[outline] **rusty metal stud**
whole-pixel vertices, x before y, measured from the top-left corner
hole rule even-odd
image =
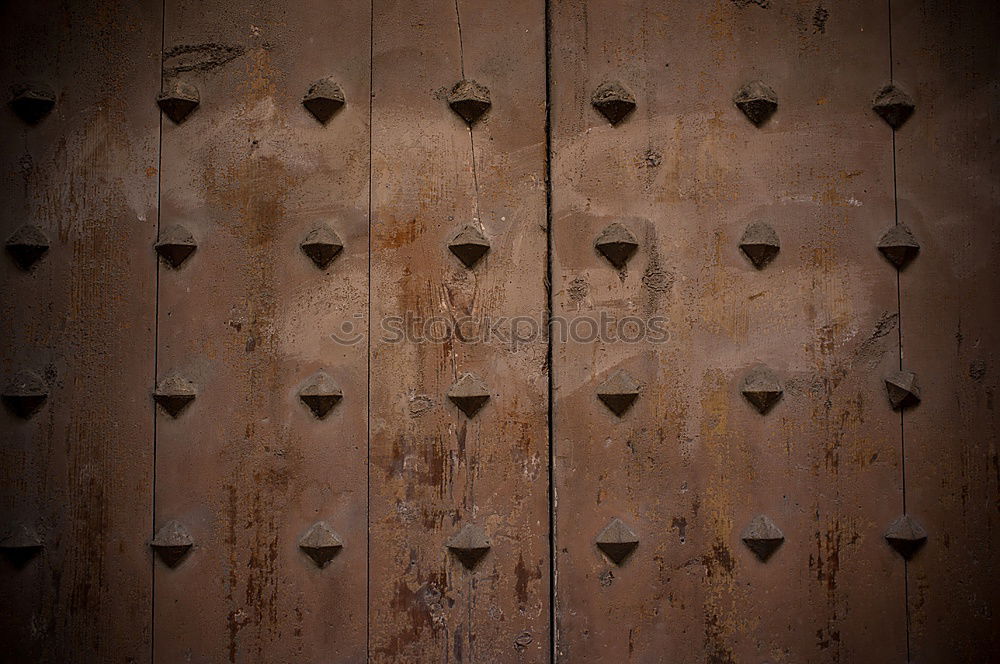
[[[461,80],[455,84],[447,97],[448,103],[452,110],[461,117],[470,125],[475,124],[491,106],[490,92],[487,87],[473,80]]]
[[[314,81],[310,86],[302,101],[302,105],[322,124],[326,124],[338,110],[342,108],[346,102],[345,96],[339,84],[331,76]]]
[[[757,557],[760,561],[765,562],[784,541],[784,534],[767,515],[760,514],[754,517],[742,532],[741,539],[745,544]]]
[[[877,245],[878,250],[898,269],[902,269],[919,253],[920,247],[909,228],[902,224],[895,224],[881,238]]]
[[[872,108],[881,118],[895,130],[900,128],[914,112],[915,106],[911,97],[904,91],[893,83],[879,89],[874,96]]]
[[[299,538],[298,547],[311,558],[318,567],[323,568],[343,549],[343,543],[341,539],[325,521],[317,521]]]
[[[600,400],[616,415],[620,417],[632,406],[639,393],[639,385],[635,379],[624,370],[620,369],[614,373],[597,388],[597,394]]]
[[[43,543],[37,532],[25,525],[17,525],[10,530],[0,542],[0,550],[10,562],[19,567],[24,565],[41,551]]]
[[[177,78],[171,78],[164,82],[163,89],[157,97],[157,103],[161,110],[176,124],[182,123],[198,106],[200,102],[200,96],[198,88],[191,83]]]
[[[468,268],[474,267],[478,262],[490,249],[490,245],[488,241],[476,226],[470,224],[465,226],[454,235],[448,246],[451,252]]]
[[[754,125],[759,126],[765,122],[776,110],[778,103],[775,91],[758,79],[746,84],[738,90],[733,100],[737,106]]]
[[[638,243],[635,237],[627,228],[617,222],[611,224],[605,228],[595,241],[595,248],[610,262],[618,269],[623,269],[638,247]]]
[[[56,99],[56,94],[50,87],[42,83],[21,83],[13,88],[13,96],[9,103],[15,114],[23,121],[28,124],[33,125],[38,123],[51,112],[54,107]]]
[[[762,269],[778,255],[780,248],[780,244],[777,234],[771,226],[763,222],[752,222],[745,230],[739,242],[739,247],[757,269]]]
[[[472,418],[490,398],[489,390],[485,383],[473,373],[465,373],[454,383],[448,391],[447,396],[468,418]]]
[[[6,250],[20,269],[27,271],[46,253],[50,246],[48,238],[42,230],[36,226],[27,224],[17,229],[8,239],[5,246]]]
[[[895,410],[899,410],[914,406],[920,402],[920,392],[917,382],[916,374],[911,371],[900,370],[892,372],[885,377],[884,381],[891,406]]]
[[[591,104],[605,117],[612,126],[616,126],[632,113],[636,107],[635,97],[624,85],[617,81],[603,82],[592,95]]]
[[[928,535],[925,529],[909,515],[905,514],[893,522],[888,528],[884,536],[887,542],[902,556],[908,560],[926,543]]]
[[[193,546],[193,539],[183,525],[175,520],[171,520],[160,529],[156,534],[150,545],[163,562],[170,568],[176,567],[187,554]]]
[[[319,225],[309,232],[300,245],[301,250],[306,254],[319,269],[325,269],[343,249],[343,244],[339,236],[329,226]]]
[[[638,535],[618,518],[614,517],[597,536],[595,542],[598,548],[606,554],[616,565],[621,565],[637,546],[639,542]]]
[[[48,397],[48,388],[42,378],[34,372],[29,370],[21,370],[16,373],[3,391],[2,400],[9,410],[19,417],[28,420],[42,405]]]
[[[491,548],[490,542],[482,528],[474,524],[467,524],[458,533],[454,535],[446,542],[446,546],[453,555],[468,569],[472,570]]]
[[[161,406],[168,414],[175,418],[196,398],[197,390],[192,382],[174,373],[162,380],[154,391],[153,395],[155,402]]]
[[[191,232],[182,225],[170,225],[160,231],[159,238],[155,245],[155,250],[164,261],[173,268],[179,268],[197,248],[197,244]]]
[[[741,391],[743,395],[754,407],[760,414],[766,414],[782,396],[783,390],[775,373],[765,366],[757,366],[750,370],[744,379]]]
[[[299,391],[298,395],[300,399],[318,419],[323,419],[343,397],[342,390],[325,371],[318,371],[309,378]]]

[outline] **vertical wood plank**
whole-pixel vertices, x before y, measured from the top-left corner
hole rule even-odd
[[[192,3],[172,0],[167,3],[164,71],[199,87],[201,104],[181,125],[164,118],[161,231],[173,223],[188,227],[199,247],[178,270],[160,264],[158,381],[176,374],[194,383],[198,397],[176,418],[158,411],[156,510],[157,529],[174,519],[189,531],[195,546],[175,569],[157,560],[155,574],[155,660],[159,662],[316,661],[364,662],[366,658],[366,534],[367,360],[365,356],[368,254],[369,8],[359,3],[302,2],[287,6],[255,1]],[[341,87],[347,102],[324,126],[300,103],[312,81],[331,76]],[[316,418],[297,395],[309,377],[323,369],[342,390],[343,398],[324,419]],[[297,546],[298,539],[316,522],[325,521],[343,541],[342,552],[321,569]],[[320,223],[328,226],[341,238],[344,248],[325,270],[318,269],[298,246]],[[336,342],[335,334],[355,339],[355,345]]]
[[[498,4],[445,0],[377,1],[374,12],[372,240],[370,659],[374,662],[542,662],[548,658],[547,381],[544,318],[546,302],[544,4],[534,0]],[[463,76],[489,87],[493,107],[471,128],[447,106],[447,93]],[[447,551],[446,541],[470,523],[483,529],[493,547],[471,572]],[[473,418],[468,418],[445,396],[452,384],[466,372],[474,372],[488,386],[490,399]],[[490,252],[470,270],[447,249],[450,238],[467,223],[476,226],[490,242]],[[517,342],[509,337],[512,325],[519,330]]]
[[[4,408],[0,416],[0,542],[4,555],[0,560],[0,662],[149,661],[151,572],[145,539],[150,528],[152,459],[152,410],[146,394],[153,368],[154,264],[151,249],[155,235],[158,112],[152,98],[159,80],[160,2],[111,3],[28,3],[5,3],[0,13],[0,84],[4,94],[0,122],[0,241],[4,242],[25,224],[35,226],[46,235],[50,248],[28,272],[17,268],[6,251],[0,258],[0,389],[9,396],[9,383],[17,372],[30,369],[44,384],[49,397],[31,419],[23,420]],[[14,88],[30,81],[47,86],[56,96],[53,111],[32,126],[23,122],[8,105]],[[41,552],[21,566],[11,564],[8,536],[25,526],[42,542]]]
[[[996,45],[1000,25],[993,5],[977,2],[943,7],[931,3],[896,0],[892,1],[894,80],[916,101],[916,113],[895,133],[899,222],[909,227],[921,246],[920,253],[900,275],[903,367],[918,373],[922,403],[904,413],[907,512],[928,531],[927,543],[907,565],[909,597],[911,662],[985,661],[1000,650],[996,597],[1000,595],[1000,571],[997,560],[998,438],[1000,423],[994,401],[998,389],[1000,309],[995,292],[1000,275],[1000,248],[995,229],[1000,196],[997,180],[1000,163],[996,151],[998,94],[995,81],[1000,59]]]
[[[559,0],[553,13],[553,282],[555,315],[567,317],[568,338],[554,345],[557,655],[559,661],[892,661],[904,656],[903,573],[881,536],[884,524],[900,510],[899,425],[885,400],[880,374],[896,364],[896,280],[873,246],[892,214],[891,136],[870,109],[870,95],[888,73],[888,18],[884,7],[857,1],[819,9],[815,4],[588,2]],[[782,383],[784,395],[767,415],[758,414],[739,392],[746,373],[760,363],[771,368]],[[764,270],[755,269],[737,247],[744,230],[754,221],[768,222],[780,238],[781,252]],[[741,86],[758,78],[775,90],[778,111],[758,129],[734,106],[733,97]],[[591,96],[602,82],[618,80],[638,100],[635,112],[615,128],[590,105]],[[620,272],[594,250],[594,240],[613,221],[630,228],[640,247]],[[757,560],[740,535],[756,514],[767,514],[784,533],[785,541],[766,563]],[[620,369],[629,373],[641,386],[635,404],[620,419],[599,401],[596,388]],[[639,545],[620,567],[597,548],[594,539],[614,516],[637,533]],[[654,316],[667,333],[661,343],[637,333],[638,324],[655,333]]]

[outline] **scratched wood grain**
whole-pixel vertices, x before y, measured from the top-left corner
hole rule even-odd
[[[334,332],[367,337],[369,17],[367,4],[306,2],[284,7],[265,2],[167,1],[164,69],[199,86],[202,104],[180,126],[163,119],[162,227],[182,223],[194,233],[199,248],[178,271],[160,264],[158,379],[177,371],[197,384],[198,398],[177,419],[158,413],[155,520],[158,527],[175,518],[188,528],[196,545],[176,569],[155,563],[155,662],[337,661],[362,663],[366,657],[366,530],[367,364],[364,348],[335,342]],[[304,380],[322,368],[343,390],[343,399],[325,419],[316,419],[296,395]],[[323,126],[300,105],[312,81],[329,76],[340,83],[348,104]],[[343,551],[321,570],[298,548],[297,540],[315,521],[326,521],[343,539]],[[318,270],[298,247],[316,224],[327,224],[342,238],[344,249],[326,270]]]
[[[915,100],[916,112],[895,135],[900,222],[909,226],[921,245],[920,255],[900,274],[903,366],[918,373],[923,402],[904,414],[907,511],[929,532],[926,546],[907,565],[910,617],[910,653],[912,661],[987,661],[1000,650],[996,597],[1000,596],[997,540],[998,460],[997,442],[1000,422],[994,401],[997,392],[1000,309],[996,295],[1000,249],[995,230],[1000,194],[996,181],[1000,163],[990,137],[996,135],[998,98],[995,79],[1000,59],[995,43],[1000,30],[994,7],[974,2],[946,7],[928,3],[896,0],[892,3],[894,78]]]
[[[147,397],[153,368],[154,261],[151,249],[155,235],[158,112],[149,93],[158,84],[160,3],[43,2],[29,4],[5,3],[0,11],[0,84],[4,94],[0,120],[0,239],[4,242],[23,223],[43,229],[52,246],[30,272],[19,271],[5,251],[0,258],[0,379],[4,388],[15,371],[34,370],[47,384],[49,399],[30,421],[19,420],[4,408],[0,416],[0,538],[16,525],[34,528],[45,545],[40,554],[20,569],[0,559],[0,662],[134,662],[149,658],[151,577],[146,539],[151,525],[152,409]],[[45,83],[57,93],[54,111],[34,126],[25,125],[8,107],[12,87],[28,81]]]
[[[553,4],[553,281],[555,314],[569,317],[583,336],[554,344],[557,660],[569,662],[893,661],[905,656],[904,570],[881,537],[883,526],[901,510],[899,419],[887,405],[880,378],[898,359],[896,274],[873,247],[892,215],[891,132],[869,109],[871,94],[888,74],[888,17],[884,7],[858,1],[818,9],[816,3],[632,3],[558,1]],[[765,417],[753,410],[740,394],[740,380],[758,362],[770,366],[783,381],[784,397]],[[662,316],[669,337],[662,343],[587,338],[587,329],[600,329],[602,316],[613,322]],[[633,115],[614,128],[590,106],[590,96],[605,80],[618,80],[633,91],[638,105]],[[760,78],[779,96],[778,112],[758,129],[732,103],[738,87]],[[748,223],[769,222],[780,236],[781,253],[760,272],[736,248]],[[594,239],[612,221],[628,226],[640,245],[625,271],[619,272],[594,250]],[[739,539],[753,515],[767,513],[784,532],[785,542],[766,564],[759,562]],[[642,389],[632,409],[619,419],[596,398],[597,385],[621,368],[638,380]],[[624,520],[641,540],[631,557],[618,567],[594,546],[597,534],[613,516]]]
[[[545,75],[543,2],[531,0],[499,4],[447,0],[377,1],[374,8],[372,230],[372,286],[370,528],[370,659],[374,662],[542,662],[548,658],[547,386],[545,337],[520,323],[522,341],[511,345],[503,317],[525,316],[545,328]],[[444,100],[450,88],[464,76],[489,87],[493,107],[471,130]],[[470,522],[484,528],[493,547],[472,572],[446,551],[445,541]],[[490,400],[471,421],[446,398],[446,391],[462,373],[474,372],[490,387]],[[488,254],[470,271],[446,247],[453,234],[466,224],[477,224],[492,245]],[[407,317],[414,332],[400,340],[392,316]],[[493,338],[484,337],[488,327],[498,330]],[[425,324],[429,338],[418,338]]]

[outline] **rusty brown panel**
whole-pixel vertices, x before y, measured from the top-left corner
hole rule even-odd
[[[0,13],[0,87],[3,95],[0,113],[0,238],[4,242],[25,223],[44,232],[50,247],[28,272],[17,268],[6,250],[0,258],[0,380],[4,395],[14,373],[30,369],[43,381],[49,397],[29,420],[17,418],[5,407],[0,414],[0,540],[20,525],[32,529],[44,547],[21,568],[0,556],[0,662],[137,662],[149,660],[151,574],[145,540],[151,523],[152,411],[146,393],[153,367],[154,260],[150,251],[155,234],[158,112],[144,90],[158,81],[160,3],[43,2],[5,4]],[[55,106],[33,126],[21,121],[8,104],[15,88],[30,80],[48,87],[54,95]]]
[[[366,661],[366,571],[367,359],[365,355],[368,257],[369,11],[366,4],[314,0],[283,7],[272,3],[218,1],[166,3],[164,70],[199,88],[200,104],[180,125],[163,118],[162,230],[176,223],[187,227],[199,244],[179,270],[160,262],[158,380],[177,374],[194,383],[198,396],[175,418],[158,408],[155,513],[156,529],[176,519],[188,532],[195,545],[174,569],[155,561],[155,662]],[[315,417],[297,395],[309,377],[323,369],[343,392],[343,398],[323,420]],[[324,126],[301,105],[312,81],[333,76],[347,102]],[[340,554],[321,569],[298,546],[298,539],[316,522],[325,521],[344,542]],[[325,270],[318,269],[298,246],[308,233],[325,223],[342,239],[343,249]],[[362,344],[337,343],[337,333]]]
[[[1000,26],[992,3],[974,2],[941,6],[931,3],[896,0],[892,3],[893,80],[915,100],[915,113],[895,134],[899,222],[910,228],[920,245],[920,254],[900,273],[903,368],[917,373],[922,402],[903,414],[906,469],[906,511],[928,531],[926,544],[907,565],[910,617],[910,655],[913,662],[988,661],[1000,652],[1000,627],[995,599],[1000,595],[998,559],[998,437],[1000,422],[994,401],[1000,384],[1000,307],[995,293],[1000,276],[996,221],[1000,198],[996,183],[1000,162],[995,149],[997,96],[996,79],[1000,58],[996,45]]]
[[[566,320],[567,339],[554,338],[554,475],[556,487],[556,659],[566,662],[894,661],[906,656],[903,568],[882,539],[883,526],[901,509],[899,420],[886,401],[881,375],[898,363],[896,274],[873,247],[892,212],[891,134],[870,109],[871,92],[888,74],[888,11],[876,3],[635,2],[559,0],[552,12],[553,314]],[[759,362],[775,370],[784,395],[766,416],[754,411],[739,391],[745,374]],[[780,254],[759,272],[737,248],[744,229],[753,221],[767,221],[780,237]],[[732,102],[738,87],[760,78],[777,93],[778,109],[757,129]],[[591,107],[591,96],[603,81],[619,81],[633,92],[638,108],[616,127]],[[594,249],[596,237],[613,221],[628,227],[640,245],[624,271],[617,270]],[[741,532],[756,514],[767,514],[784,533],[784,542],[764,564],[741,541]],[[615,564],[594,545],[600,529],[617,516],[638,535],[639,544],[621,566]],[[641,385],[635,404],[620,419],[600,402],[596,389],[621,368]],[[632,343],[600,331],[603,315],[613,330],[620,321]]]
[[[544,3],[534,0],[495,4],[446,0],[376,1],[374,12],[372,231],[371,461],[370,657],[373,662],[542,662],[548,659],[547,377],[544,333],[546,248]],[[447,94],[463,76],[488,87],[493,107],[471,128],[448,107]],[[446,550],[445,542],[469,523],[482,527],[492,547],[471,572]],[[488,387],[490,400],[470,419],[445,396],[452,384],[465,372],[475,372]],[[447,249],[451,237],[466,224],[473,224],[489,239],[490,252],[469,270]],[[398,334],[396,317],[408,318],[414,331],[429,325],[430,336]],[[518,323],[522,340],[512,345],[506,336],[516,315],[535,321]],[[445,333],[461,325],[461,337]]]

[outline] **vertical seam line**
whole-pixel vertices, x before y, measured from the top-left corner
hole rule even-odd
[[[154,288],[153,363],[153,390],[158,382],[160,277],[160,265],[159,256],[154,250],[155,272]],[[150,538],[155,536],[156,516],[157,444],[157,407],[154,399],[149,399],[152,409],[152,457]],[[161,200],[163,157],[163,114],[157,105],[158,121],[157,170],[156,193],[156,238],[158,241],[161,224]],[[155,563],[155,555],[150,555],[150,663],[155,662],[156,570]],[[165,45],[166,0],[161,1],[161,39],[159,57],[159,65],[157,74],[160,79],[160,93],[163,89],[163,56]]]
[[[907,515],[905,414],[902,409],[899,414],[900,432],[900,461],[902,512]],[[904,557],[903,561],[904,573],[904,601],[906,661],[911,662],[911,626],[908,563]],[[892,176],[894,215],[894,224],[899,226],[899,205],[897,163],[896,130],[891,129]],[[898,362],[899,371],[903,370],[902,293],[900,272],[896,270]],[[888,18],[888,39],[890,83],[894,84],[894,61],[892,31],[892,0],[887,0]]]
[[[473,629],[473,613],[475,593],[475,585],[474,578],[470,576],[468,580],[468,600],[466,604],[466,615],[467,625],[465,642],[468,648],[470,663],[475,661]],[[473,127],[469,122],[468,129],[470,141],[471,167],[474,190],[474,210],[475,220],[480,228],[484,228],[480,207],[480,202]],[[460,69],[460,76],[462,80],[466,79],[464,64],[464,42],[461,22],[459,0],[455,0],[456,23],[459,41]],[[468,503],[468,514],[475,514],[474,481],[474,473],[470,467],[467,473],[466,486],[466,496]],[[459,426],[465,426],[467,434],[471,427],[467,421]],[[470,447],[475,444],[476,436],[467,438],[473,442],[468,443]],[[459,374],[455,361],[455,379]],[[476,454],[472,453],[472,459]],[[453,361],[457,358],[456,354]]]
[[[549,660],[554,664],[556,660],[557,629],[556,616],[556,538],[554,458],[555,454],[554,419],[554,369],[553,320],[554,303],[553,298],[553,224],[551,164],[552,154],[552,25],[550,0],[545,0],[544,8],[545,90],[545,162],[544,166],[546,206],[546,272],[545,277],[547,346],[546,350],[547,378],[548,493],[549,597]]]
[[[372,346],[371,342],[372,310],[372,246],[374,173],[372,156],[373,152],[373,111],[375,91],[374,86],[374,24],[375,0],[370,1],[369,66],[369,102],[368,133],[369,155],[368,214],[368,270],[367,329],[366,409],[366,435],[367,439],[366,462],[366,600],[365,608],[366,622],[366,639],[365,648],[367,661],[371,658],[371,478],[371,358]]]

